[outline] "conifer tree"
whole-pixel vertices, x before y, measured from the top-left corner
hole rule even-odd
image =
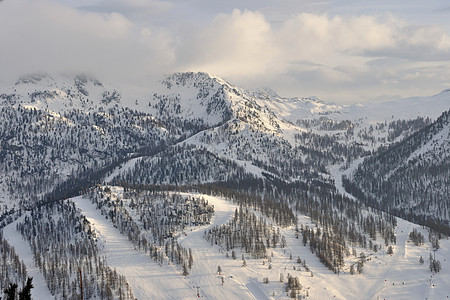
[[[5,295],[6,293],[6,299],[4,300],[15,300],[16,292],[18,285],[15,283],[10,283],[9,287],[4,290]]]
[[[31,300],[31,289],[35,287],[33,286],[32,281],[33,277],[28,277],[25,285],[19,293],[19,300]]]

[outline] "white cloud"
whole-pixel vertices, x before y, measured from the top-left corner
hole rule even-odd
[[[149,1],[135,0],[131,3],[117,1],[95,1],[89,6],[79,9],[49,1],[8,0],[0,3],[0,39],[2,43],[0,54],[0,76],[18,76],[25,72],[43,69],[53,72],[66,69],[91,72],[114,82],[133,82],[148,76],[160,76],[174,71],[199,70],[216,74],[245,87],[254,88],[264,85],[273,87],[283,94],[292,96],[316,95],[335,101],[352,102],[379,95],[402,94],[406,96],[413,92],[433,93],[445,88],[450,68],[450,36],[442,26],[413,24],[390,14],[370,15],[346,15],[319,13],[278,14],[286,17],[274,25],[262,12],[236,9],[196,22],[186,16],[189,21],[183,21],[183,16],[177,6],[168,1]],[[269,11],[270,2],[266,1],[264,11]],[[66,0],[66,4],[74,4],[74,0]],[[142,16],[147,18],[148,22],[142,22]],[[171,22],[176,25],[165,26]]]
[[[261,13],[235,10],[230,14],[221,14],[205,28],[201,28],[187,36],[178,46],[177,58],[180,65],[187,69],[203,70],[234,79],[254,87],[259,83],[275,84],[282,74],[283,78],[292,77],[288,82],[297,87],[297,93],[303,89],[308,93],[323,93],[332,99],[334,94],[325,90],[332,85],[334,90],[345,86],[347,93],[354,95],[354,102],[359,95],[353,91],[363,88],[367,90],[386,89],[387,83],[402,86],[401,80],[392,78],[398,73],[393,64],[377,66],[370,63],[374,58],[383,57],[400,61],[396,63],[403,73],[404,68],[413,61],[437,61],[450,58],[448,50],[449,35],[439,26],[413,26],[390,15],[381,17],[369,16],[354,16],[346,18],[338,16],[331,17],[326,14],[321,15],[306,13],[296,15],[288,19],[277,28],[273,28]],[[381,91],[387,95],[390,91]],[[356,87],[351,90],[352,83]]]
[[[92,72],[112,80],[141,77],[153,71],[161,72],[169,67],[173,60],[173,52],[170,43],[170,38],[161,31],[154,32],[150,29],[138,26],[119,13],[100,13],[86,12],[46,1],[35,2],[31,1],[16,0],[4,2],[0,11],[0,40],[5,41],[0,48],[0,61],[2,75],[18,75],[39,70],[54,72],[69,70],[76,71]]]
[[[392,47],[394,43],[390,24],[380,22],[375,18],[371,16],[364,16],[354,17],[347,19],[337,16],[331,18],[326,15],[317,15],[304,13],[290,19],[285,22],[279,33],[281,41],[287,47],[289,42],[293,43],[292,53],[299,53],[296,55],[307,55],[315,58],[319,55],[326,55],[330,53],[341,52],[360,52],[367,49],[376,49],[388,47]]]
[[[261,13],[255,12],[234,10],[231,14],[221,14],[216,17],[208,27],[195,31],[184,37],[178,46],[179,62],[184,68],[202,70],[227,76],[246,76],[257,75],[271,71],[279,55],[278,50],[273,40],[273,34],[270,24],[266,21]]]

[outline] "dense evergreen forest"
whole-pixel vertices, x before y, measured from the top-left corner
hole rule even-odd
[[[80,75],[70,80],[70,84],[57,89],[38,85],[51,78],[34,76],[23,78],[8,92],[0,92],[0,190],[0,247],[1,263],[0,286],[2,292],[14,283],[19,287],[27,286],[28,274],[25,266],[3,235],[2,228],[17,220],[17,230],[32,250],[34,262],[42,274],[52,295],[59,299],[135,299],[126,278],[109,267],[104,257],[101,242],[95,229],[69,198],[79,196],[89,199],[107,220],[139,251],[158,264],[174,264],[180,275],[188,276],[195,263],[191,249],[178,241],[187,231],[209,226],[216,211],[201,194],[222,197],[238,206],[234,216],[223,225],[209,227],[201,237],[235,259],[238,251],[260,261],[268,260],[272,249],[285,249],[287,241],[282,231],[291,229],[295,234],[294,247],[307,247],[331,273],[362,274],[369,255],[392,253],[396,242],[396,215],[431,228],[428,238],[434,249],[438,249],[440,238],[450,235],[450,142],[450,111],[444,112],[434,123],[429,117],[418,117],[408,120],[396,119],[373,122],[362,118],[334,117],[336,105],[312,118],[296,119],[283,117],[289,113],[277,111],[275,105],[302,105],[303,100],[274,98],[265,94],[245,91],[204,73],[184,73],[171,75],[161,82],[164,89],[124,104],[124,96],[116,90],[105,88],[101,82]],[[350,167],[364,157],[364,161],[342,179],[345,189],[358,200],[339,194],[330,167]],[[282,280],[287,294],[296,297],[303,288],[298,278],[290,275]],[[426,242],[425,235],[413,230],[408,237],[418,247]],[[429,269],[437,273],[441,268],[440,262],[432,258]],[[309,271],[305,261],[298,257],[298,267]],[[325,103],[308,100],[308,104],[323,108]]]
[[[347,190],[369,205],[392,213],[417,223],[426,225],[440,232],[450,234],[449,222],[450,218],[450,159],[449,142],[450,110],[442,114],[436,121],[405,139],[386,148],[381,148],[376,154],[369,157],[359,166],[351,178],[344,178],[343,182]]]

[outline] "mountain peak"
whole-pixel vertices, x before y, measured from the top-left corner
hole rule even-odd
[[[28,74],[21,77],[20,77],[18,81],[16,81],[15,85],[28,84],[35,84],[45,79],[51,79],[51,77],[46,73],[31,73],[33,74]]]
[[[121,99],[121,94],[116,90],[107,88],[98,80],[94,77],[86,74],[62,73],[51,75],[47,73],[32,73],[21,77],[16,81],[14,85],[7,87],[2,87],[0,94],[4,94],[0,103],[2,105],[8,105],[21,104],[40,109],[46,109],[56,112],[60,112],[67,109],[76,109],[90,110],[100,106],[116,105]]]
[[[309,96],[307,97],[300,98],[304,101],[309,101],[325,104],[330,104],[316,96]]]
[[[262,98],[268,98],[277,99],[281,98],[277,92],[271,88],[267,87],[256,89],[255,96],[258,96]]]
[[[198,85],[213,84],[214,81],[220,84],[226,84],[225,80],[218,77],[205,72],[178,72],[170,75],[160,82],[169,89],[175,86],[192,86],[197,87]]]

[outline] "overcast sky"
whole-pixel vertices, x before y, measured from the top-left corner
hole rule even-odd
[[[389,100],[395,98],[435,94],[450,87],[450,3],[445,0],[376,0],[356,1],[352,0],[332,1],[308,0],[230,0],[226,1],[200,0],[62,0],[58,1],[4,0],[0,2],[0,79],[6,81],[28,72],[41,71],[53,72],[70,71],[93,73],[102,80],[125,85],[148,85],[167,74],[180,71],[205,71],[224,78],[232,83],[245,88],[271,87],[282,96],[317,96],[325,100],[338,103],[348,103]]]

